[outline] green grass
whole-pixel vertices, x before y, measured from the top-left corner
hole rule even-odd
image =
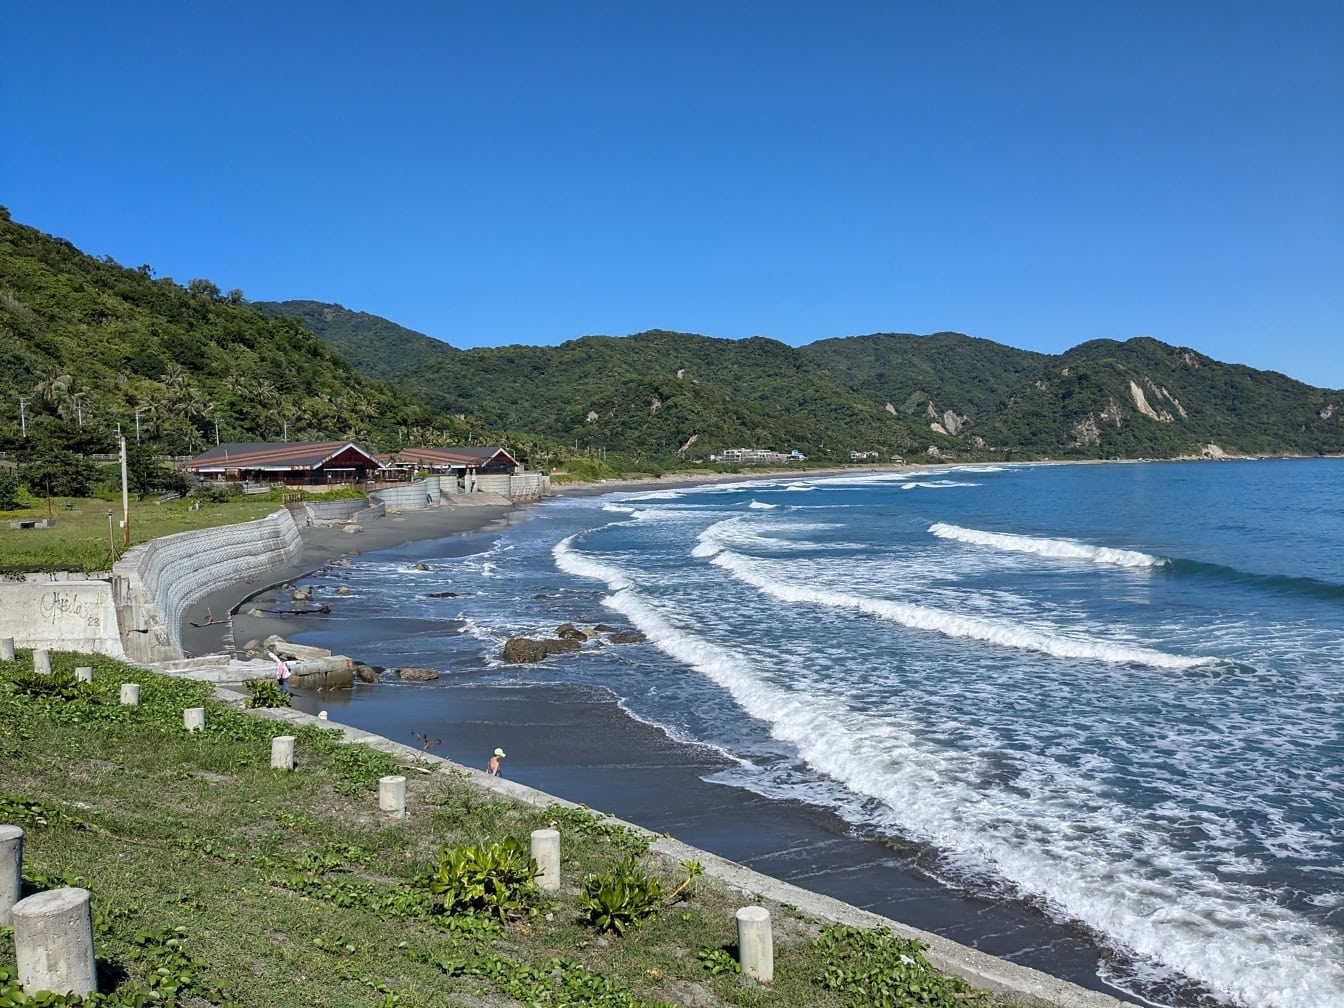
[[[33,680],[28,651],[0,666],[0,820],[26,829],[25,876],[36,887],[78,883],[93,893],[97,955],[109,1004],[134,1004],[156,984],[158,1004],[288,1006],[439,1006],[463,1003],[633,1006],[666,1002],[758,1006],[930,1005],[986,1004],[954,996],[965,987],[933,978],[938,996],[871,1000],[873,962],[855,963],[818,939],[821,926],[774,905],[776,982],[770,987],[742,986],[723,953],[735,942],[734,911],[748,900],[701,875],[678,900],[619,937],[599,935],[581,921],[579,894],[585,874],[612,871],[631,856],[670,892],[686,879],[686,870],[647,854],[647,840],[584,811],[531,809],[480,790],[464,775],[410,771],[410,817],[390,822],[377,814],[376,780],[398,767],[392,756],[339,741],[339,732],[267,720],[207,699],[208,687],[135,669],[99,656],[53,654],[56,681],[80,665],[93,665],[95,685],[49,696],[53,682]],[[445,913],[426,884],[443,848],[518,838],[554,821],[561,831],[563,888],[552,900],[531,894],[503,924],[493,917]],[[280,733],[298,735],[296,772],[269,769],[269,738]],[[15,1003],[12,936],[0,929],[0,1004]],[[181,710],[205,705],[207,730],[190,736],[181,729]],[[120,707],[116,695],[121,681],[141,682],[141,706]],[[890,949],[885,954],[896,972],[912,968]]]
[[[0,573],[49,570],[104,571],[111,568],[114,544],[117,556],[124,551],[120,498],[113,502],[95,498],[53,498],[49,512],[45,500],[40,506],[0,512]],[[154,498],[143,501],[130,499],[131,546],[182,531],[239,523],[263,517],[281,507],[283,494],[296,492],[275,490],[268,493],[216,502],[202,497],[183,498],[158,504]],[[8,521],[47,518],[49,514],[57,520],[54,529],[10,530]],[[332,499],[327,494],[313,499]],[[110,532],[108,514],[112,515]]]

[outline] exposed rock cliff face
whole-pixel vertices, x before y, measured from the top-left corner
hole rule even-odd
[[[1084,447],[1100,444],[1100,431],[1096,419],[1090,415],[1085,419],[1075,422],[1072,428],[1073,438],[1072,447]]]
[[[1164,410],[1160,413],[1150,406],[1142,389],[1132,378],[1129,382],[1130,391],[1136,408],[1144,415],[1152,419],[1164,422],[1172,422],[1173,418],[1171,414]]]

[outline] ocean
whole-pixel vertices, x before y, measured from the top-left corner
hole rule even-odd
[[[747,482],[550,500],[494,536],[483,553],[456,557],[448,540],[366,556],[311,580],[348,586],[320,639],[380,664],[435,666],[450,684],[565,686],[605,691],[628,713],[686,746],[709,747],[722,757],[705,780],[728,790],[824,810],[856,835],[921,855],[920,871],[947,889],[1023,906],[1094,943],[1097,986],[1145,1004],[1335,1008],[1344,1003],[1344,461],[1268,460],[1214,463],[971,466]],[[638,630],[648,641],[616,646],[599,634],[578,652],[519,667],[499,659],[507,637],[549,635],[564,622]],[[406,688],[407,703],[423,704],[434,688],[378,684],[376,692]]]

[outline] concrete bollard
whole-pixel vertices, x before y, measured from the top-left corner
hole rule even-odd
[[[736,914],[738,930],[739,961],[744,975],[759,982],[773,983],[773,947],[770,915],[768,910],[761,906],[747,906],[739,909]]]
[[[272,738],[271,755],[271,768],[292,771],[295,766],[295,736],[277,736]]]
[[[18,977],[23,991],[30,994],[40,991],[86,996],[96,991],[96,979],[89,892],[81,888],[69,887],[39,893],[22,900],[14,906],[12,913]]]
[[[93,679],[93,671],[91,667],[76,667],[75,672],[75,677],[78,683],[92,683]]]
[[[38,674],[51,675],[50,655],[48,649],[34,649],[32,653],[33,657],[33,671]]]
[[[317,716],[319,720],[328,720],[328,712],[325,710],[320,710]]]
[[[0,927],[10,926],[12,917],[12,908],[20,899],[22,883],[23,830],[18,826],[3,824],[0,827]]]
[[[14,638],[10,637],[0,638],[0,661],[14,661],[16,656]]]
[[[120,687],[120,704],[125,705],[134,706],[139,704],[140,698],[140,685],[137,683],[123,683]]]
[[[185,730],[190,733],[204,730],[205,724],[205,708],[190,708],[183,711],[183,721]]]
[[[535,881],[540,889],[553,892],[560,890],[560,835],[558,830],[553,828],[545,828],[532,831],[530,835],[530,855],[537,862],[538,872]]]
[[[403,818],[406,814],[406,777],[401,775],[390,775],[379,778],[379,810],[396,818]]]

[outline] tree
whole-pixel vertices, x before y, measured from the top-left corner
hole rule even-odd
[[[164,491],[185,493],[187,488],[186,478],[181,472],[159,463],[152,451],[145,447],[127,443],[127,476],[128,488],[142,500],[155,491]]]
[[[20,481],[15,471],[11,468],[2,468],[0,472],[0,511],[11,510],[18,508],[18,495],[20,487]]]
[[[37,496],[87,497],[98,475],[97,467],[71,452],[57,449],[48,451],[19,467],[19,477],[32,493]]]
[[[229,303],[235,305],[240,305],[246,302],[243,290],[236,288],[228,291],[226,296]]]
[[[212,299],[218,299],[221,294],[221,290],[217,285],[205,278],[194,278],[188,282],[187,288],[188,292],[195,295],[202,295],[207,296]]]

